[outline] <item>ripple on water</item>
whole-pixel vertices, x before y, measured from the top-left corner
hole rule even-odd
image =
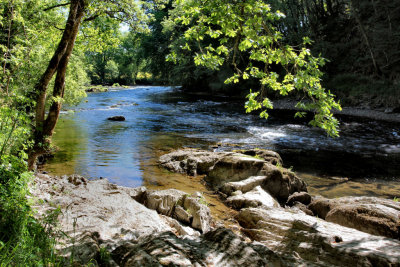
[[[46,167],[54,173],[59,174],[78,173],[91,177],[109,177],[112,181],[122,185],[134,185],[147,184],[164,188],[182,183],[189,189],[192,182],[185,177],[173,177],[177,182],[173,184],[158,169],[156,162],[160,154],[186,146],[208,148],[210,144],[220,143],[233,144],[245,148],[265,148],[293,154],[292,150],[304,149],[307,153],[301,156],[300,165],[308,165],[312,168],[320,168],[319,164],[313,165],[308,150],[317,158],[328,159],[328,164],[334,163],[344,153],[370,156],[374,158],[378,154],[391,155],[395,157],[379,157],[380,170],[389,168],[396,169],[400,177],[399,157],[400,153],[399,136],[400,128],[375,121],[367,122],[341,121],[341,137],[336,139],[329,138],[322,130],[311,127],[306,123],[283,116],[278,111],[267,120],[261,119],[256,115],[243,113],[243,103],[220,102],[208,97],[186,95],[169,87],[152,87],[140,86],[129,88],[116,88],[108,92],[89,94],[87,100],[71,110],[81,111],[73,114],[61,114],[54,138],[54,142],[61,149]],[[356,193],[356,187],[366,187],[371,191],[387,196],[385,182],[379,183],[381,188],[374,188],[374,183],[359,184],[346,187],[338,185],[332,186],[343,189],[331,190],[331,181],[322,182],[314,177],[311,181],[320,181],[320,192],[332,194]],[[108,116],[123,115],[127,120],[122,123],[105,121]],[[354,168],[354,160],[365,161],[364,157],[347,157],[349,168]],[[234,149],[230,144],[220,149]],[[392,190],[400,190],[395,183]]]

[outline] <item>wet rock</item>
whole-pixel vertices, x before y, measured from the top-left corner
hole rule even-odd
[[[210,210],[205,204],[201,203],[201,198],[193,197],[185,197],[184,199],[183,206],[186,211],[193,217],[191,225],[194,229],[200,230],[203,233],[207,232],[210,230],[211,226],[211,215]]]
[[[257,186],[261,185],[268,178],[265,176],[252,176],[244,180],[237,182],[230,182],[226,183],[222,186],[220,190],[224,193],[228,195],[232,195],[233,192],[239,190],[243,193],[245,193],[252,190],[253,189]]]
[[[345,197],[332,200],[321,198],[313,200],[309,207],[314,213],[325,220],[339,224],[343,226],[354,228],[367,233],[384,236],[392,238],[400,239],[400,203],[384,199],[372,197]]]
[[[313,264],[320,266],[400,266],[400,242],[396,240],[368,234],[357,230],[345,227],[311,216],[291,210],[286,210],[282,208],[249,208],[247,209],[242,209],[236,218],[242,227],[244,232],[254,239],[259,241],[274,251],[278,251],[281,255],[293,260],[296,259],[302,263],[298,265],[312,266]]]
[[[157,211],[158,213],[169,216],[172,216],[175,206],[186,194],[185,192],[179,190],[173,189],[166,189],[168,190],[155,191],[147,192],[146,197],[146,199],[144,203],[146,207]]]
[[[228,205],[236,209],[240,209],[250,207],[266,206],[269,207],[279,207],[279,203],[270,195],[266,192],[259,186],[257,186],[252,190],[244,194],[229,197],[226,202],[227,204]]]
[[[282,160],[280,156],[277,152],[271,150],[259,149],[253,149],[249,150],[236,150],[235,152],[251,156],[261,158],[267,162],[268,162],[274,165],[278,165],[282,166],[283,164]]]
[[[231,231],[223,228],[219,228],[199,237],[190,239],[185,238],[183,239],[179,238],[171,232],[167,232],[156,235],[147,236],[142,238],[136,242],[127,243],[115,249],[112,253],[112,257],[119,266],[243,266],[244,263],[247,266],[284,266],[284,261],[273,252],[264,246],[255,244],[249,244],[243,241]]]
[[[289,197],[286,203],[286,205],[290,206],[290,207],[294,205],[297,202],[301,203],[305,205],[309,205],[310,204],[312,199],[311,195],[306,192],[296,192],[289,196]]]
[[[107,119],[107,120],[114,121],[125,121],[125,117],[123,116],[113,116],[108,118]]]

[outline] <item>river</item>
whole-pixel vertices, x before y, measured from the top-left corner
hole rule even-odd
[[[79,105],[62,112],[52,141],[59,149],[45,165],[45,169],[51,173],[57,175],[77,173],[90,178],[104,177],[120,185],[133,187],[143,185],[153,189],[175,188],[190,192],[198,190],[211,194],[201,183],[201,177],[194,178],[168,172],[157,165],[158,156],[175,149],[186,147],[220,150],[231,150],[241,148],[264,148],[274,150],[281,154],[286,168],[290,167],[309,184],[309,192],[329,197],[337,197],[351,195],[379,196],[389,198],[400,197],[400,125],[375,121],[341,117],[341,138],[329,138],[322,130],[309,127],[306,121],[295,120],[291,111],[272,111],[269,120],[260,119],[256,114],[244,114],[243,101],[232,102],[223,97],[215,97],[184,93],[172,87],[137,86],[128,88],[116,88],[100,93],[89,93],[88,97]],[[123,115],[127,121],[118,122],[108,121],[109,116]]]

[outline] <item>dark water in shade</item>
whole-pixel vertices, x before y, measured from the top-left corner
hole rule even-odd
[[[102,93],[92,93],[79,106],[71,108],[74,112],[64,112],[60,117],[53,140],[55,145],[60,149],[44,168],[56,175],[77,173],[89,177],[106,177],[117,184],[127,186],[138,186],[143,185],[153,188],[177,188],[189,192],[197,190],[210,193],[196,179],[170,173],[157,166],[159,156],[172,150],[183,147],[193,147],[209,149],[219,143],[217,150],[229,150],[239,148],[265,148],[275,150],[281,154],[287,167],[291,166],[309,183],[311,193],[332,197],[348,195],[365,195],[382,196],[391,198],[400,196],[400,125],[372,121],[356,121],[350,118],[341,118],[341,137],[336,139],[328,138],[322,130],[309,127],[305,121],[294,120],[291,112],[273,111],[268,122],[257,116],[243,113],[243,102],[229,102],[223,98],[184,94],[171,87],[139,87],[121,88]],[[119,122],[107,121],[108,116],[124,115],[127,121]],[[347,177],[349,181],[333,178],[331,176]]]

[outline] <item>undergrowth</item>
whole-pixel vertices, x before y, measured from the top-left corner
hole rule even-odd
[[[57,211],[50,213],[42,219],[38,219],[34,217],[34,211],[27,197],[29,193],[28,187],[33,175],[27,171],[27,166],[26,162],[27,156],[26,151],[29,146],[29,119],[20,108],[23,104],[21,98],[14,98],[6,96],[0,96],[0,213],[0,266],[58,266],[61,262],[55,253],[56,234],[55,227],[56,225]]]

